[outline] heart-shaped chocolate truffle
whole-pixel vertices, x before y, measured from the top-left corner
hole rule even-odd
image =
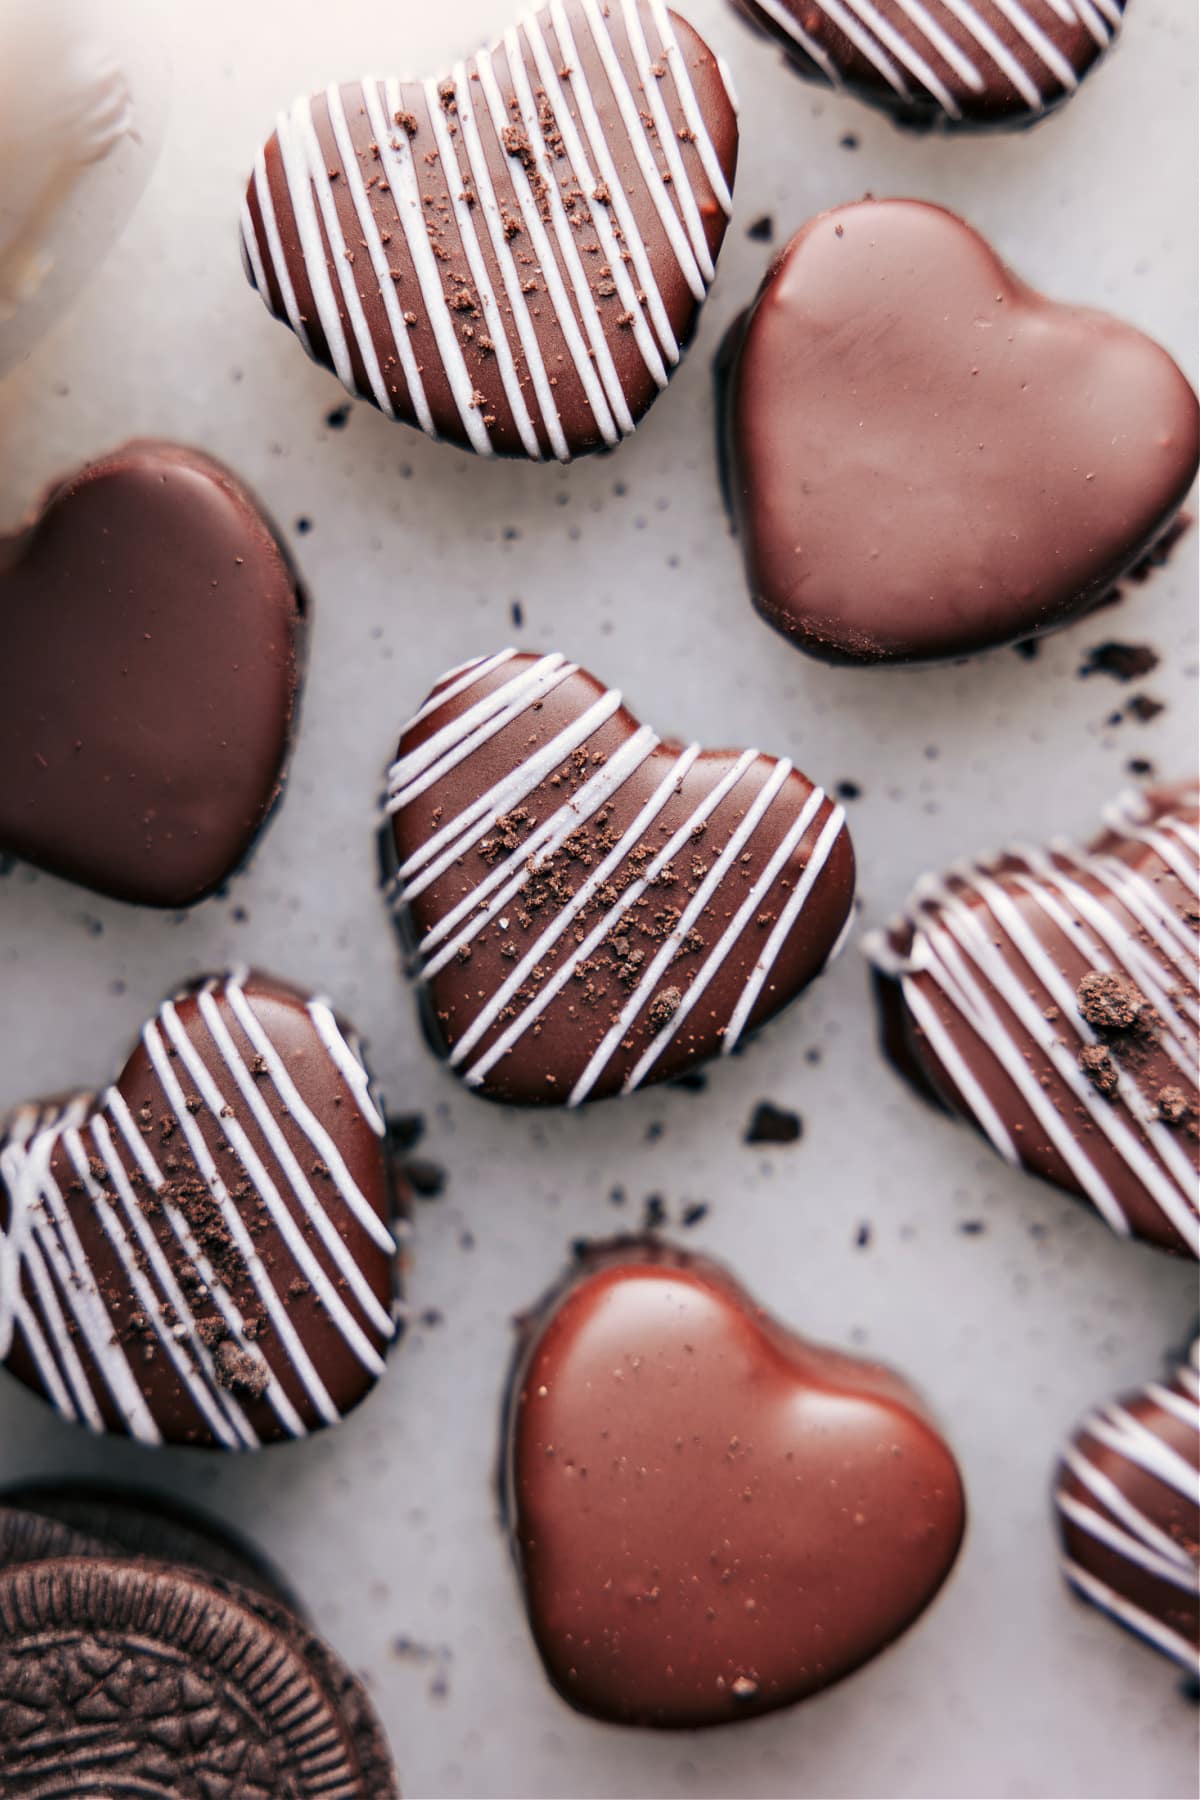
[[[888,1370],[804,1341],[773,1320],[720,1268],[655,1244],[627,1242],[595,1251],[528,1329],[509,1402],[507,1477],[509,1522],[535,1639],[552,1682],[573,1706],[603,1718],[659,1728],[714,1725],[794,1703],[849,1674],[899,1636],[932,1600],[955,1560],[964,1528],[964,1495],[954,1458],[908,1385]]]
[[[1198,990],[1200,819],[1196,786],[1123,798],[1108,814],[1109,828],[1086,850],[1058,841],[1045,851],[1022,846],[921,879],[904,914],[865,942],[876,971],[885,1050],[897,1067],[930,1099],[974,1123],[1005,1159],[1089,1201],[1112,1228],[1178,1252],[1200,1253],[1197,1204],[1200,994]]]
[[[186,906],[212,891],[242,863],[279,794],[302,675],[305,605],[294,568],[255,500],[229,472],[199,453],[166,443],[139,442],[114,452],[58,486],[25,532],[0,541],[0,610],[4,645],[0,676],[0,848],[115,898],[167,907]]]
[[[629,434],[668,379],[692,333],[726,228],[737,149],[736,113],[719,62],[688,24],[656,0],[553,0],[438,81],[364,80],[295,102],[257,159],[241,218],[247,274],[274,316],[289,324],[311,356],[392,417],[478,453],[561,459],[616,443]]]
[[[468,1085],[488,1096],[516,1103],[572,1105],[675,1077],[701,1060],[727,1052],[792,999],[825,965],[839,942],[853,899],[854,860],[842,810],[788,763],[755,751],[709,751],[665,741],[623,707],[621,695],[557,653],[539,656],[509,649],[447,673],[406,728],[389,779],[383,843],[393,905],[421,987],[428,1036]]]
[[[1118,35],[1127,0],[733,0],[739,10],[766,33],[781,41],[797,70],[807,77],[848,91],[890,113],[899,123],[922,128],[1022,127],[1032,125],[1068,99]]]
[[[384,1352],[394,1333],[395,1244],[388,1227],[392,1209],[380,1118],[355,1039],[326,1003],[257,976],[239,973],[198,983],[166,1003],[147,1025],[118,1082],[104,1093],[20,1108],[0,1126],[0,1361],[70,1419],[142,1440],[245,1449],[335,1423],[361,1400],[384,1370]]]
[[[1200,1341],[1165,1382],[1153,1382],[1086,1415],[1063,1452],[1054,1488],[1065,1578],[1081,1597],[1200,1677]]]
[[[1049,631],[1092,608],[1170,525],[1196,473],[1200,444],[1197,398],[1166,352],[1133,328],[1095,311],[1053,303],[1018,281],[970,226],[938,207],[905,199],[842,206],[811,221],[788,244],[727,344],[723,377],[727,484],[755,605],[767,620],[808,653],[831,662],[927,661],[955,657]]]

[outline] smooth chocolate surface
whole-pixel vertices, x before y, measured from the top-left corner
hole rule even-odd
[[[890,113],[899,123],[918,128],[969,129],[1031,126],[1067,100],[1119,35],[1126,0],[1089,0],[1063,5],[1056,0],[882,0],[769,0],[733,0],[733,4],[755,25],[781,42],[797,71],[809,78],[850,92]]]
[[[164,442],[126,445],[68,479],[47,498],[29,528],[0,544],[0,849],[116,898],[167,908],[188,905],[212,891],[241,865],[279,794],[303,669],[305,603],[289,558],[255,500],[227,470],[200,453]]]
[[[709,750],[662,740],[623,705],[621,695],[563,657],[506,650],[445,675],[406,728],[389,779],[383,850],[392,875],[388,890],[421,992],[429,1041],[471,1087],[489,1097],[520,1104],[577,1104],[671,1078],[736,1045],[793,999],[825,965],[839,940],[853,900],[854,860],[842,809],[788,763],[754,750]]]
[[[927,1098],[972,1122],[1006,1159],[1088,1201],[1113,1229],[1179,1253],[1200,1254],[1196,1179],[1200,1168],[1197,952],[1200,921],[1200,810],[1195,783],[1125,797],[1109,810],[1106,829],[1086,850],[1058,841],[1045,851],[1023,848],[956,865],[943,879],[928,875],[917,886],[903,915],[869,938],[887,1055]]]
[[[597,1249],[529,1324],[511,1395],[508,1444],[509,1523],[535,1639],[552,1682],[573,1706],[608,1720],[662,1727],[697,1727],[738,1720],[800,1700],[850,1673],[901,1634],[931,1601],[955,1560],[964,1528],[964,1495],[955,1460],[908,1385],[888,1370],[805,1341],[766,1315],[722,1268],[661,1245],[629,1241]]]
[[[12,1261],[12,1275],[0,1288],[0,1361],[68,1418],[140,1440],[245,1449],[335,1423],[364,1397],[381,1373],[394,1328],[392,1298],[397,1277],[383,1128],[355,1040],[325,1003],[245,972],[200,983],[167,1002],[147,1025],[117,1084],[101,1094],[19,1109],[0,1124],[0,1247]]]
[[[391,1754],[365,1691],[243,1547],[226,1542],[212,1523],[122,1495],[67,1489],[41,1513],[36,1495],[19,1496],[0,1505],[0,1789],[14,1800],[63,1800],[87,1792],[172,1796],[172,1800],[295,1800],[318,1793],[342,1800],[394,1800],[397,1791]]]
[[[1054,1493],[1064,1576],[1079,1596],[1196,1676],[1200,1674],[1200,1346],[1198,1342],[1166,1378],[1102,1405],[1081,1420],[1066,1447],[1056,1477]]]
[[[728,488],[754,603],[767,620],[809,655],[840,663],[931,662],[1037,636],[1089,611],[1167,530],[1193,481],[1200,458],[1200,417],[1194,392],[1167,353],[1135,329],[1098,311],[1051,302],[1021,282],[968,224],[936,206],[898,199],[843,205],[808,222],[778,258],[730,341],[723,405]]]
[[[738,139],[735,110],[717,58],[683,19],[651,0],[611,7],[594,0],[568,0],[524,16],[497,44],[429,81],[362,80],[299,101],[283,116],[256,163],[241,220],[246,271],[273,316],[289,324],[311,356],[386,414],[480,454],[562,459],[621,442],[659,394],[692,334],[728,222]]]

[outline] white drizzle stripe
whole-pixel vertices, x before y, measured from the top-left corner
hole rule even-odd
[[[737,859],[772,806],[793,767],[785,758],[774,765],[746,812],[688,902],[677,921],[643,971],[611,1027],[586,1066],[570,1096],[569,1105],[578,1105],[584,1100],[607,1069],[611,1059],[649,1001],[683,941],[722,882],[733,870]],[[718,946],[708,954],[716,955]]]
[[[10,1125],[8,1137],[0,1141],[0,1178],[9,1197],[9,1226],[0,1232],[0,1359],[7,1359],[16,1330],[20,1329],[43,1384],[59,1411],[71,1419],[83,1418],[92,1430],[101,1431],[103,1426],[45,1270],[33,1231],[35,1196],[29,1192],[28,1145],[30,1136],[38,1130],[39,1114],[32,1109],[24,1109]],[[38,1300],[64,1364],[62,1374],[33,1309],[22,1291],[22,1268],[28,1269]],[[72,1386],[80,1404],[71,1394]]]
[[[514,27],[504,34],[503,45],[509,75],[530,149],[541,168],[544,190],[559,252],[560,269],[569,281],[611,413],[614,428],[623,436],[631,434],[634,426],[589,275],[584,268],[575,231],[568,216],[550,155],[544,144],[536,105],[520,40]],[[524,170],[521,178],[529,185]]]
[[[241,1257],[250,1280],[297,1375],[318,1413],[330,1424],[337,1422],[339,1415],[257,1251],[239,1211],[228,1192],[204,1140],[187,1107],[185,1097],[171,1067],[156,1022],[146,1024],[141,1036],[152,1065],[187,1142],[194,1162],[221,1211],[222,1220]]]
[[[383,1359],[364,1334],[328,1274],[301,1233],[296,1221],[236,1116],[226,1116],[226,1102],[199,1053],[180,1026],[173,1008],[167,1007],[161,1015],[167,1031],[225,1137],[260,1192],[283,1241],[314,1290],[333,1324],[339,1328],[351,1352],[374,1375],[383,1373]],[[277,1124],[255,1088],[253,1079],[210,993],[198,995],[198,1008],[211,1037],[303,1213],[370,1322],[386,1339],[393,1333],[390,1315],[377,1299],[344,1240],[340,1237]]]
[[[1022,64],[1008,49],[992,27],[983,19],[969,0],[944,0],[947,10],[967,29],[1029,107],[1036,112],[1043,109],[1045,101],[1040,89]]]
[[[1147,1549],[1136,1537],[1113,1524],[1094,1509],[1085,1505],[1068,1493],[1060,1492],[1056,1497],[1059,1510],[1081,1529],[1160,1579],[1187,1591],[1195,1591],[1200,1574],[1187,1559],[1185,1568]]]
[[[136,1198],[126,1170],[117,1152],[107,1120],[98,1114],[91,1121],[92,1137],[119,1199],[129,1226],[163,1294],[179,1320],[187,1326],[191,1353],[205,1378],[206,1399],[216,1401],[241,1445],[248,1448],[258,1447],[259,1439],[234,1396],[221,1388],[211,1354],[195,1331],[195,1321],[191,1306],[185,1298],[159,1242]],[[196,1390],[203,1384],[193,1381],[191,1388],[198,1405],[202,1405]]]
[[[330,280],[311,175],[309,147],[299,123],[308,102],[297,100],[290,116],[280,115],[276,128],[276,136],[287,181],[290,204],[303,252],[304,263],[322,331],[327,344],[336,374],[348,391],[355,392],[352,365],[338,307]]]
[[[543,424],[553,453],[560,462],[568,462],[570,455],[551,385],[550,376],[508,238],[477,121],[473,95],[464,63],[455,63],[452,75],[457,98],[458,113],[474,188],[481,205],[504,286],[507,302],[537,401]]]
[[[1067,1579],[1095,1604],[1190,1668],[1200,1673],[1200,1654],[1183,1636],[1118,1594],[1111,1588],[1070,1560],[1064,1560],[1063,1567]]]
[[[937,101],[950,118],[961,118],[961,109],[945,85],[911,43],[884,18],[870,0],[845,0],[846,4],[891,52],[896,59]]]
[[[307,1010],[323,1046],[339,1070],[357,1103],[364,1118],[377,1137],[386,1136],[386,1123],[373,1095],[371,1079],[363,1062],[357,1038],[343,1033],[330,1002],[321,996],[308,1001]],[[380,1236],[381,1247],[389,1247]]]
[[[214,1397],[218,1389],[199,1372],[193,1359],[195,1352],[194,1335],[188,1330],[190,1356],[165,1320],[159,1296],[139,1266],[125,1229],[90,1171],[87,1155],[77,1128],[71,1127],[62,1133],[61,1141],[120,1264],[123,1276],[138,1299],[144,1315],[175,1370],[182,1387],[216,1439],[228,1448],[238,1448],[239,1440]],[[161,1442],[161,1435],[151,1419],[151,1434],[142,1441]],[[186,1322],[187,1313],[178,1315],[182,1324]]]
[[[945,62],[974,93],[981,93],[985,86],[984,78],[978,68],[936,20],[921,0],[895,0],[910,22],[919,29]]]
[[[1196,1498],[1200,1473],[1163,1440],[1119,1405],[1115,1404],[1085,1420],[1084,1430],[1099,1442],[1116,1451],[1185,1498]]]
[[[71,1387],[75,1409],[68,1416],[80,1417],[95,1434],[104,1434],[105,1422],[75,1346],[50,1275],[39,1238],[35,1236],[26,1247],[23,1263],[33,1282],[37,1306],[46,1322],[51,1340],[62,1363],[64,1377]]]
[[[416,421],[428,435],[436,435],[424,387],[397,296],[379,226],[354,145],[339,86],[332,84],[326,91],[328,115],[349,190],[373,269],[391,335],[392,346],[400,365]],[[396,417],[389,392],[386,410],[389,416]]]
[[[252,284],[259,293],[265,306],[270,310],[270,295],[266,270],[263,262],[257,234],[254,228],[248,197],[243,203],[241,211],[241,239],[247,273]]]
[[[939,1017],[911,976],[901,976],[905,1002],[966,1105],[970,1107],[979,1125],[1000,1155],[1015,1168],[1020,1165],[1020,1157],[1016,1145],[983,1087],[943,1026]]]
[[[392,122],[403,106],[399,81],[383,83],[387,111],[381,104],[379,82],[369,78],[362,82],[363,96],[393,200],[443,370],[461,422],[473,448],[480,454],[492,456],[494,449],[478,408],[474,403],[474,387],[464,359],[427,232],[418,181],[408,139]]]
[[[657,166],[653,150],[641,119],[637,102],[599,9],[598,0],[580,0],[590,35],[603,66],[628,135],[628,139],[642,175],[646,191],[665,230],[678,264],[696,300],[703,301],[707,290],[704,277]]]
[[[586,784],[521,844],[515,874],[507,861],[491,872],[427,933],[420,946],[420,973],[423,980],[429,981],[512,902],[526,882],[529,863],[534,858],[549,857],[641,767],[660,742],[651,728],[643,726],[628,743],[622,746]],[[469,922],[435,955],[430,952],[466,917]],[[493,888],[502,883],[501,891],[484,905]]]
[[[656,1035],[650,1046],[626,1078],[623,1091],[631,1092],[639,1085],[650,1068],[657,1062],[711,982],[717,975],[771,887],[802,839],[824,796],[820,790],[814,790],[801,813],[789,829],[722,935],[708,952],[705,962],[687,989],[671,1019]],[[782,764],[786,774],[790,772],[791,764]]]
[[[762,956],[738,1000],[723,1042],[723,1053],[730,1054],[739,1040],[758,998],[802,910],[832,851],[834,844],[844,829],[845,817],[843,809],[838,806],[833,809],[807,862],[802,876],[771,932]],[[822,790],[814,790],[818,804],[825,798]]]
[[[565,96],[537,14],[531,14],[522,21],[522,28],[536,63],[540,82],[548,97],[577,181],[584,194],[593,195],[597,184]],[[633,334],[645,364],[660,390],[667,385],[668,374],[640,304],[605,206],[596,201],[592,207],[592,221],[605,252],[605,258],[621,303],[632,324]],[[660,292],[639,234],[633,226],[625,228],[626,238],[645,291],[646,302],[658,330],[665,326],[666,340],[678,357],[678,346],[669,325]],[[560,53],[572,68],[572,91],[579,101],[581,116],[586,116],[582,96],[591,104],[587,82],[577,77],[571,60],[575,51],[559,37]],[[624,203],[624,196],[608,174],[605,181],[614,203]],[[556,11],[552,6],[551,13],[558,36]]]
[[[517,653],[514,648],[508,648],[488,658],[476,658],[448,673],[409,722],[410,730],[445,703],[477,684],[496,668],[511,660]]]
[[[264,152],[260,150],[256,158],[254,178],[255,191],[266,236],[271,265],[290,325],[308,354],[313,355],[311,339],[299,309],[279,230]],[[269,306],[271,298],[265,285],[262,290],[263,303]],[[281,161],[283,156],[283,142],[280,138]]]
[[[765,14],[779,30],[794,41],[806,57],[819,69],[831,86],[838,88],[843,86],[842,76],[829,54],[793,15],[786,0],[754,0],[755,9]]]
[[[253,1355],[245,1333],[243,1315],[228,1292],[216,1277],[210,1261],[201,1249],[184,1216],[171,1199],[163,1176],[143,1142],[119,1090],[112,1087],[105,1096],[105,1106],[116,1124],[127,1146],[157,1194],[166,1219],[190,1266],[194,1268],[237,1346]],[[295,1438],[307,1437],[307,1429],[274,1372],[267,1365],[269,1378],[264,1397],[289,1435]]]
[[[395,763],[388,773],[388,791],[405,805],[404,790],[442,758],[452,754],[462,754],[462,747],[476,728],[498,714],[505,714],[506,720],[517,717],[524,707],[526,694],[533,700],[543,697],[554,675],[569,666],[561,655],[552,652],[491,690],[484,697]]]
[[[491,341],[501,383],[512,417],[526,454],[534,461],[542,460],[540,444],[521,387],[508,336],[479,241],[471,209],[464,198],[457,152],[449,133],[435,82],[431,79],[424,84],[425,102],[446,181],[446,187],[460,240]]]
[[[1078,85],[1078,77],[1070,64],[1037,24],[1020,0],[992,0],[994,4],[1067,92],[1073,92]]]
[[[904,77],[883,48],[846,9],[840,0],[823,0],[823,9],[834,23],[901,98],[909,99],[909,89]]]
[[[408,899],[423,890],[442,871],[438,864],[424,869],[418,879],[410,879],[412,871],[426,861],[429,851],[440,852],[450,839],[455,839],[441,861],[446,867],[482,833],[493,828],[500,815],[510,810],[566,757],[619,710],[622,698],[618,690],[609,690],[581,716],[567,726],[538,753],[516,767],[433,836],[421,851],[410,857],[400,871]]]
[[[1085,1454],[1082,1445],[1085,1426],[1078,1435],[1076,1444],[1068,1446],[1063,1455],[1063,1462],[1093,1497],[1141,1541],[1169,1560],[1179,1562],[1181,1567],[1191,1562],[1185,1550],[1132,1503],[1112,1478],[1094,1465]]]
[[[727,219],[732,213],[732,194],[719,161],[709,128],[702,114],[687,67],[687,62],[672,25],[669,13],[662,0],[650,0],[650,9],[663,49],[663,58],[670,73],[689,129],[712,191]],[[731,105],[737,107],[727,81],[725,82]]]
[[[666,160],[676,201],[679,206],[697,264],[707,286],[714,280],[715,272],[695,194],[686,174],[675,129],[665,107],[659,81],[652,72],[650,55],[642,25],[637,0],[620,0],[626,35],[633,53],[644,96],[657,131],[660,149]]]

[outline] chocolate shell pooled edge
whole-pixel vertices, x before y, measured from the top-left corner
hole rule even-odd
[[[1081,1419],[1065,1447],[1055,1478],[1054,1496],[1064,1578],[1081,1598],[1176,1662],[1195,1680],[1200,1680],[1200,1338],[1165,1377],[1097,1408]]]
[[[1200,837],[1200,790],[1191,782],[1120,799],[1106,814],[1106,829],[1085,850],[1057,840],[1045,850],[1021,846],[922,878],[902,915],[863,942],[873,968],[884,1053],[908,1081],[943,1110],[972,1122],[1004,1159],[1087,1201],[1112,1229],[1179,1254],[1200,1255],[1197,1058]]]
[[[965,1527],[965,1499],[955,1459],[910,1385],[889,1369],[803,1340],[769,1315],[721,1265],[645,1237],[595,1244],[522,1323],[502,1421],[502,1505],[534,1639],[552,1684],[572,1707],[612,1723],[687,1730],[734,1722],[796,1703],[850,1674],[904,1634],[931,1602],[955,1563]]]
[[[842,808],[789,763],[752,749],[709,750],[664,740],[632,716],[619,693],[558,653],[541,656],[508,649],[447,672],[405,728],[389,778],[380,840],[388,897],[417,982],[430,1045],[475,1092],[512,1104],[573,1106],[679,1076],[701,1061],[727,1054],[801,992],[838,950],[851,914],[855,864]]]
[[[398,1312],[397,1198],[382,1139],[384,1126],[356,1038],[325,1001],[245,970],[196,982],[149,1019],[117,1082],[102,1092],[18,1108],[0,1123],[0,1363],[70,1420],[140,1441],[245,1450],[335,1424],[363,1400],[384,1371]]]

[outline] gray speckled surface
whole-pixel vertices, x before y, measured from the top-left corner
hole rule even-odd
[[[372,68],[429,69],[507,20],[504,0],[453,0],[440,8],[305,0],[160,7],[174,47],[176,91],[163,161],[130,229],[75,311],[0,389],[0,528],[16,522],[50,476],[136,432],[188,438],[237,465],[285,525],[313,521],[295,545],[316,600],[314,655],[290,794],[248,874],[185,919],[138,914],[18,867],[0,885],[0,1104],[109,1076],[161,993],[198,969],[245,959],[330,991],[362,1028],[391,1104],[428,1115],[427,1152],[448,1170],[446,1193],[417,1211],[412,1297],[420,1323],[371,1403],[334,1435],[238,1462],[91,1443],[0,1382],[0,1476],[94,1472],[195,1498],[239,1524],[283,1563],[327,1634],[372,1683],[410,1796],[1180,1796],[1196,1793],[1195,1716],[1167,1665],[1067,1599],[1056,1575],[1045,1493],[1057,1440],[1084,1405],[1151,1372],[1196,1306],[1195,1271],[1115,1240],[1078,1206],[1004,1169],[971,1134],[921,1111],[877,1059],[861,961],[853,948],[802,1003],[699,1094],[653,1093],[571,1118],[505,1114],[467,1096],[424,1052],[374,885],[372,799],[400,723],[442,668],[511,639],[510,604],[520,598],[531,647],[561,647],[625,691],[662,728],[789,753],[826,784],[851,778],[864,919],[880,920],[924,867],[1011,836],[1090,831],[1133,756],[1181,773],[1195,754],[1196,536],[1119,610],[1063,634],[1031,662],[1009,653],[930,673],[831,673],[794,655],[751,616],[719,506],[712,448],[709,365],[723,326],[754,289],[768,253],[745,227],[770,212],[780,238],[818,207],[870,190],[928,196],[961,208],[1038,286],[1122,312],[1160,337],[1196,377],[1196,8],[1182,0],[1132,0],[1124,45],[1064,113],[1030,135],[989,142],[922,142],[794,80],[718,0],[690,0],[689,13],[729,58],[745,110],[735,221],[697,343],[669,393],[619,455],[562,470],[475,464],[356,407],[342,431],[324,424],[340,393],[244,288],[234,236],[242,173],[279,104],[298,91]],[[961,1454],[974,1508],[958,1573],[930,1615],[877,1665],[800,1710],[713,1735],[660,1737],[593,1725],[570,1713],[541,1679],[495,1520],[490,1472],[509,1321],[559,1271],[570,1239],[628,1224],[649,1194],[711,1206],[690,1240],[729,1260],[765,1301],[806,1331],[893,1359],[926,1389]],[[1105,723],[1131,691],[1075,674],[1087,646],[1111,635],[1154,645],[1163,661],[1142,687],[1167,704],[1153,723]],[[761,1097],[798,1108],[806,1131],[793,1148],[750,1150],[740,1133]]]

